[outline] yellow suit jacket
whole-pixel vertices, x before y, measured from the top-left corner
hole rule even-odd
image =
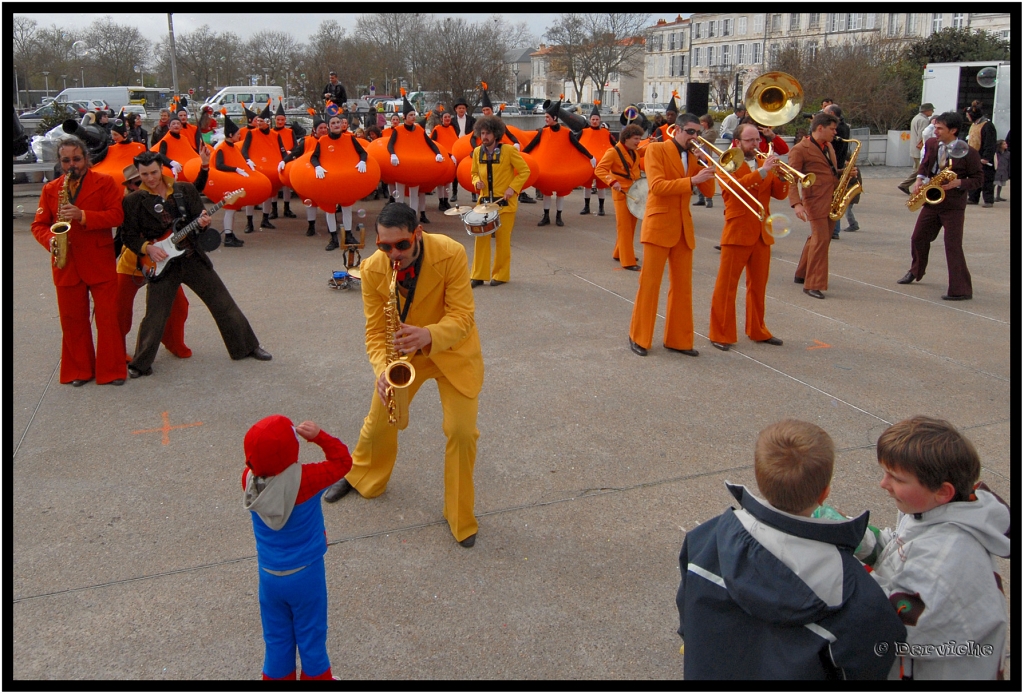
[[[680,235],[684,236],[687,247],[692,250],[695,246],[692,218],[690,212],[692,186],[690,178],[700,172],[702,168],[694,154],[686,152],[688,170],[684,172],[680,153],[674,141],[662,142],[648,145],[645,164],[649,185],[649,189],[644,218],[641,227],[641,242],[671,248],[679,242]],[[697,186],[706,197],[714,196],[715,182],[713,178]]]
[[[531,172],[529,167],[525,160],[513,146],[508,144],[500,144],[499,162],[492,164],[492,172],[494,188],[493,196],[497,199],[502,198],[506,190],[510,187],[517,193],[508,202],[509,209],[516,210],[518,203],[518,195],[521,191]],[[480,160],[483,150],[483,146],[477,146],[472,153],[472,161],[471,174],[474,187],[478,181],[482,181],[485,187],[479,192],[481,196],[486,197],[492,194],[487,185],[487,163]]]
[[[476,397],[482,387],[484,368],[479,337],[475,322],[473,294],[470,285],[467,255],[462,245],[446,236],[423,233],[423,260],[412,303],[405,322],[410,325],[425,327],[430,331],[432,342],[425,356],[433,361],[445,377],[466,397]],[[366,321],[366,341],[367,353],[377,378],[386,367],[386,340],[394,338],[386,334],[385,303],[390,300],[389,287],[391,276],[391,268],[388,256],[379,250],[361,263],[361,281]]]

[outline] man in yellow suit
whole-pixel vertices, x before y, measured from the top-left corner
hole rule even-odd
[[[323,499],[333,503],[355,488],[364,498],[376,497],[385,491],[397,456],[398,430],[407,427],[409,404],[426,379],[436,379],[443,411],[443,430],[446,436],[444,515],[456,540],[464,547],[474,546],[478,527],[474,514],[473,474],[479,433],[476,425],[479,393],[483,383],[484,367],[474,313],[474,302],[470,286],[466,253],[461,244],[445,236],[424,233],[414,210],[406,204],[392,203],[384,207],[376,221],[378,251],[361,263],[361,274],[368,356],[377,378],[371,406],[352,454],[353,468],[346,477],[328,489]],[[408,387],[393,390],[398,418],[396,425],[389,424],[386,397],[388,386],[385,376],[387,340],[393,340],[395,350],[409,359],[416,375]],[[384,308],[391,299],[390,284],[397,262],[396,295],[401,327],[393,336],[388,334]]]
[[[492,199],[503,201],[500,211],[500,225],[494,233],[495,245],[495,257],[493,269],[490,262],[491,252],[490,234],[478,235],[475,240],[471,287],[481,286],[489,278],[491,287],[507,283],[510,278],[510,240],[518,204],[519,194],[530,174],[530,169],[517,149],[512,145],[499,143],[505,133],[505,126],[501,119],[493,116],[485,116],[478,119],[474,125],[474,134],[481,143],[472,153],[472,181],[481,203]]]

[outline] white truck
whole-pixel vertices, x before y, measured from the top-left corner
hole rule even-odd
[[[929,63],[924,67],[921,103],[932,103],[935,107],[935,114],[951,111],[961,112],[976,99],[981,101],[987,114],[993,122],[999,138],[1004,138],[1011,125],[1011,63],[1002,61],[979,61],[952,63]],[[995,69],[994,85],[984,78],[979,82],[978,73],[990,67]]]

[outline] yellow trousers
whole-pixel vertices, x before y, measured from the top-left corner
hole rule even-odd
[[[372,498],[384,493],[398,453],[398,430],[407,425],[409,406],[423,382],[433,377],[437,382],[443,413],[443,431],[447,438],[444,479],[445,489],[443,513],[456,540],[461,541],[477,532],[478,525],[473,512],[475,499],[473,477],[479,432],[476,425],[479,399],[463,396],[428,357],[417,355],[411,360],[417,374],[409,388],[396,390],[396,401],[401,417],[398,426],[389,425],[386,408],[377,395],[375,382],[370,411],[364,421],[356,447],[352,452],[353,466],[346,479],[363,497]]]
[[[475,239],[474,254],[471,275],[471,279],[487,281],[492,278],[502,282],[508,282],[510,278],[510,260],[511,256],[510,243],[511,235],[515,221],[516,210],[508,207],[501,208],[500,215],[501,226],[493,233],[495,241],[495,259],[492,271],[491,266],[491,235],[479,236]]]

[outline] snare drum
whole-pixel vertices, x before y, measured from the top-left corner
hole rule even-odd
[[[471,211],[462,216],[465,228],[467,232],[470,236],[485,236],[493,233],[501,226],[500,213],[496,211],[484,214]]]

